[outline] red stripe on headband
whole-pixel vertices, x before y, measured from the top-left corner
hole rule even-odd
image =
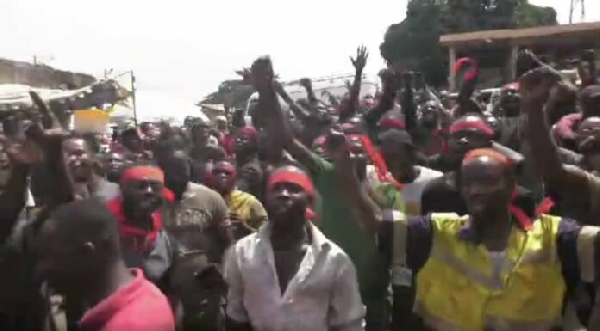
[[[451,125],[449,129],[450,134],[463,130],[474,129],[478,130],[491,137],[494,135],[494,131],[489,125],[482,121],[460,121]]]
[[[312,182],[310,178],[305,174],[301,172],[295,171],[291,171],[281,170],[274,173],[269,177],[268,186],[270,190],[274,185],[282,183],[290,183],[298,185],[304,189],[310,196],[314,196],[314,187]]]
[[[164,174],[162,170],[155,166],[133,166],[133,167],[126,169],[122,174],[120,178],[120,183],[125,183],[133,180],[150,179],[158,181],[164,184]]]
[[[406,128],[405,122],[401,120],[389,117],[382,120],[381,120],[379,125],[381,129],[396,129],[405,130]]]

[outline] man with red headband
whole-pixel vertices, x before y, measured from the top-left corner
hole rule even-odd
[[[460,215],[467,213],[466,202],[459,192],[458,185],[462,170],[461,165],[462,158],[470,151],[477,148],[484,148],[493,147],[504,151],[509,154],[512,159],[523,161],[521,155],[492,141],[494,132],[480,116],[466,116],[455,121],[449,130],[448,147],[447,154],[440,157],[436,164],[446,171],[444,176],[433,180],[426,186],[421,197],[421,213],[425,214],[433,212],[454,212]],[[535,201],[529,191],[519,187],[518,196],[516,202],[518,206],[532,216],[535,209]]]
[[[107,204],[108,209],[114,214],[118,222],[123,255],[127,267],[143,269],[145,277],[155,283],[159,281],[173,262],[176,252],[175,247],[167,234],[163,229],[162,219],[158,209],[162,205],[165,192],[163,171],[153,165],[133,165],[123,171],[120,179],[121,197],[114,199]]]
[[[514,161],[492,148],[470,150],[461,164],[460,192],[467,204],[468,213],[463,216],[455,214],[434,214],[407,219],[403,213],[395,210],[377,211],[362,195],[358,180],[349,181],[345,191],[365,227],[380,234],[380,243],[391,255],[393,281],[403,278],[402,271],[408,266],[416,276],[417,284],[415,311],[429,328],[436,330],[554,330],[561,327],[564,299],[568,290],[572,290],[581,282],[596,282],[600,264],[594,256],[600,253],[600,242],[597,238],[600,227],[581,227],[571,220],[549,215],[530,218],[513,203],[516,186],[516,174]],[[347,171],[346,179],[352,177],[352,171]]]
[[[290,154],[307,168],[319,194],[320,202],[318,213],[318,224],[323,233],[346,252],[356,267],[362,299],[367,307],[366,324],[366,329],[370,331],[386,330],[389,326],[389,319],[387,315],[387,305],[388,271],[385,264],[385,260],[378,253],[376,242],[376,237],[362,229],[348,207],[346,198],[340,189],[341,185],[339,177],[333,164],[309,150],[293,135],[290,122],[284,115],[275,94],[269,88],[270,84],[256,84],[261,99],[267,107],[260,108],[265,112],[263,116],[267,121],[267,133],[272,139],[282,143]],[[376,155],[374,148],[368,138],[363,135],[356,135],[349,138],[352,156],[355,160],[354,170],[367,186],[366,173],[367,156]],[[339,141],[325,140],[324,145],[326,151],[339,145]],[[374,163],[381,168],[383,163],[380,157]],[[266,76],[260,79],[271,79]]]
[[[229,160],[223,160],[216,163],[212,171],[212,188],[221,194],[227,205],[235,239],[238,240],[249,234],[257,231],[267,220],[267,214],[262,204],[252,195],[236,188],[236,184],[237,174],[235,166]]]
[[[304,171],[295,166],[284,166],[273,171],[269,178],[266,201],[270,221],[257,232],[238,241],[225,262],[225,272],[229,287],[227,311],[228,323],[231,330],[361,330],[364,310],[358,290],[355,268],[347,255],[337,246],[323,235],[307,218],[307,211],[311,205],[315,193],[311,180]]]

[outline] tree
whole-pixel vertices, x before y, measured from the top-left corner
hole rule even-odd
[[[413,0],[408,3],[406,18],[400,23],[391,25],[387,30],[380,48],[383,58],[389,63],[396,64],[401,63],[405,67],[423,72],[429,84],[436,85],[441,85],[446,82],[447,74],[446,53],[439,44],[439,35],[481,30],[500,29],[511,29],[519,27],[527,27],[557,24],[555,10],[549,7],[540,7],[529,4],[527,0]]]

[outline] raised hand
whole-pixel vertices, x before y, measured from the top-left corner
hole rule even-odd
[[[242,80],[244,84],[251,84],[251,73],[250,68],[245,67],[240,70],[235,71],[235,73],[242,77]]]
[[[522,102],[531,105],[540,104],[544,104],[548,99],[551,89],[554,85],[562,80],[560,73],[547,66],[543,66],[530,71],[522,76],[519,81],[519,94],[520,92]]]
[[[251,81],[256,90],[260,92],[265,92],[272,89],[272,85],[274,78],[274,71],[272,65],[271,59],[267,56],[263,56],[254,61],[252,65],[250,70],[251,76]]]
[[[381,78],[381,86],[384,92],[389,92],[394,93],[400,89],[400,83],[401,79],[400,75],[396,74],[392,69],[386,68],[379,71],[379,78]]]
[[[299,80],[299,84],[307,89],[312,89],[312,82],[310,78],[303,78]]]
[[[360,70],[362,71],[366,65],[368,57],[367,47],[363,46],[359,46],[361,47],[358,47],[356,53],[356,57],[350,57],[350,59],[353,65],[356,69],[356,70]]]

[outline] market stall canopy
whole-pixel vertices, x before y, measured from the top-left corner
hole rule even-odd
[[[9,84],[0,85],[0,112],[5,111],[14,111],[36,109],[30,97],[30,91],[36,92],[46,104],[57,106],[65,110],[73,110],[93,108],[103,109],[119,102],[130,96],[130,93],[121,87],[113,80],[103,80],[88,86],[74,90],[63,90],[36,88],[27,85]]]

